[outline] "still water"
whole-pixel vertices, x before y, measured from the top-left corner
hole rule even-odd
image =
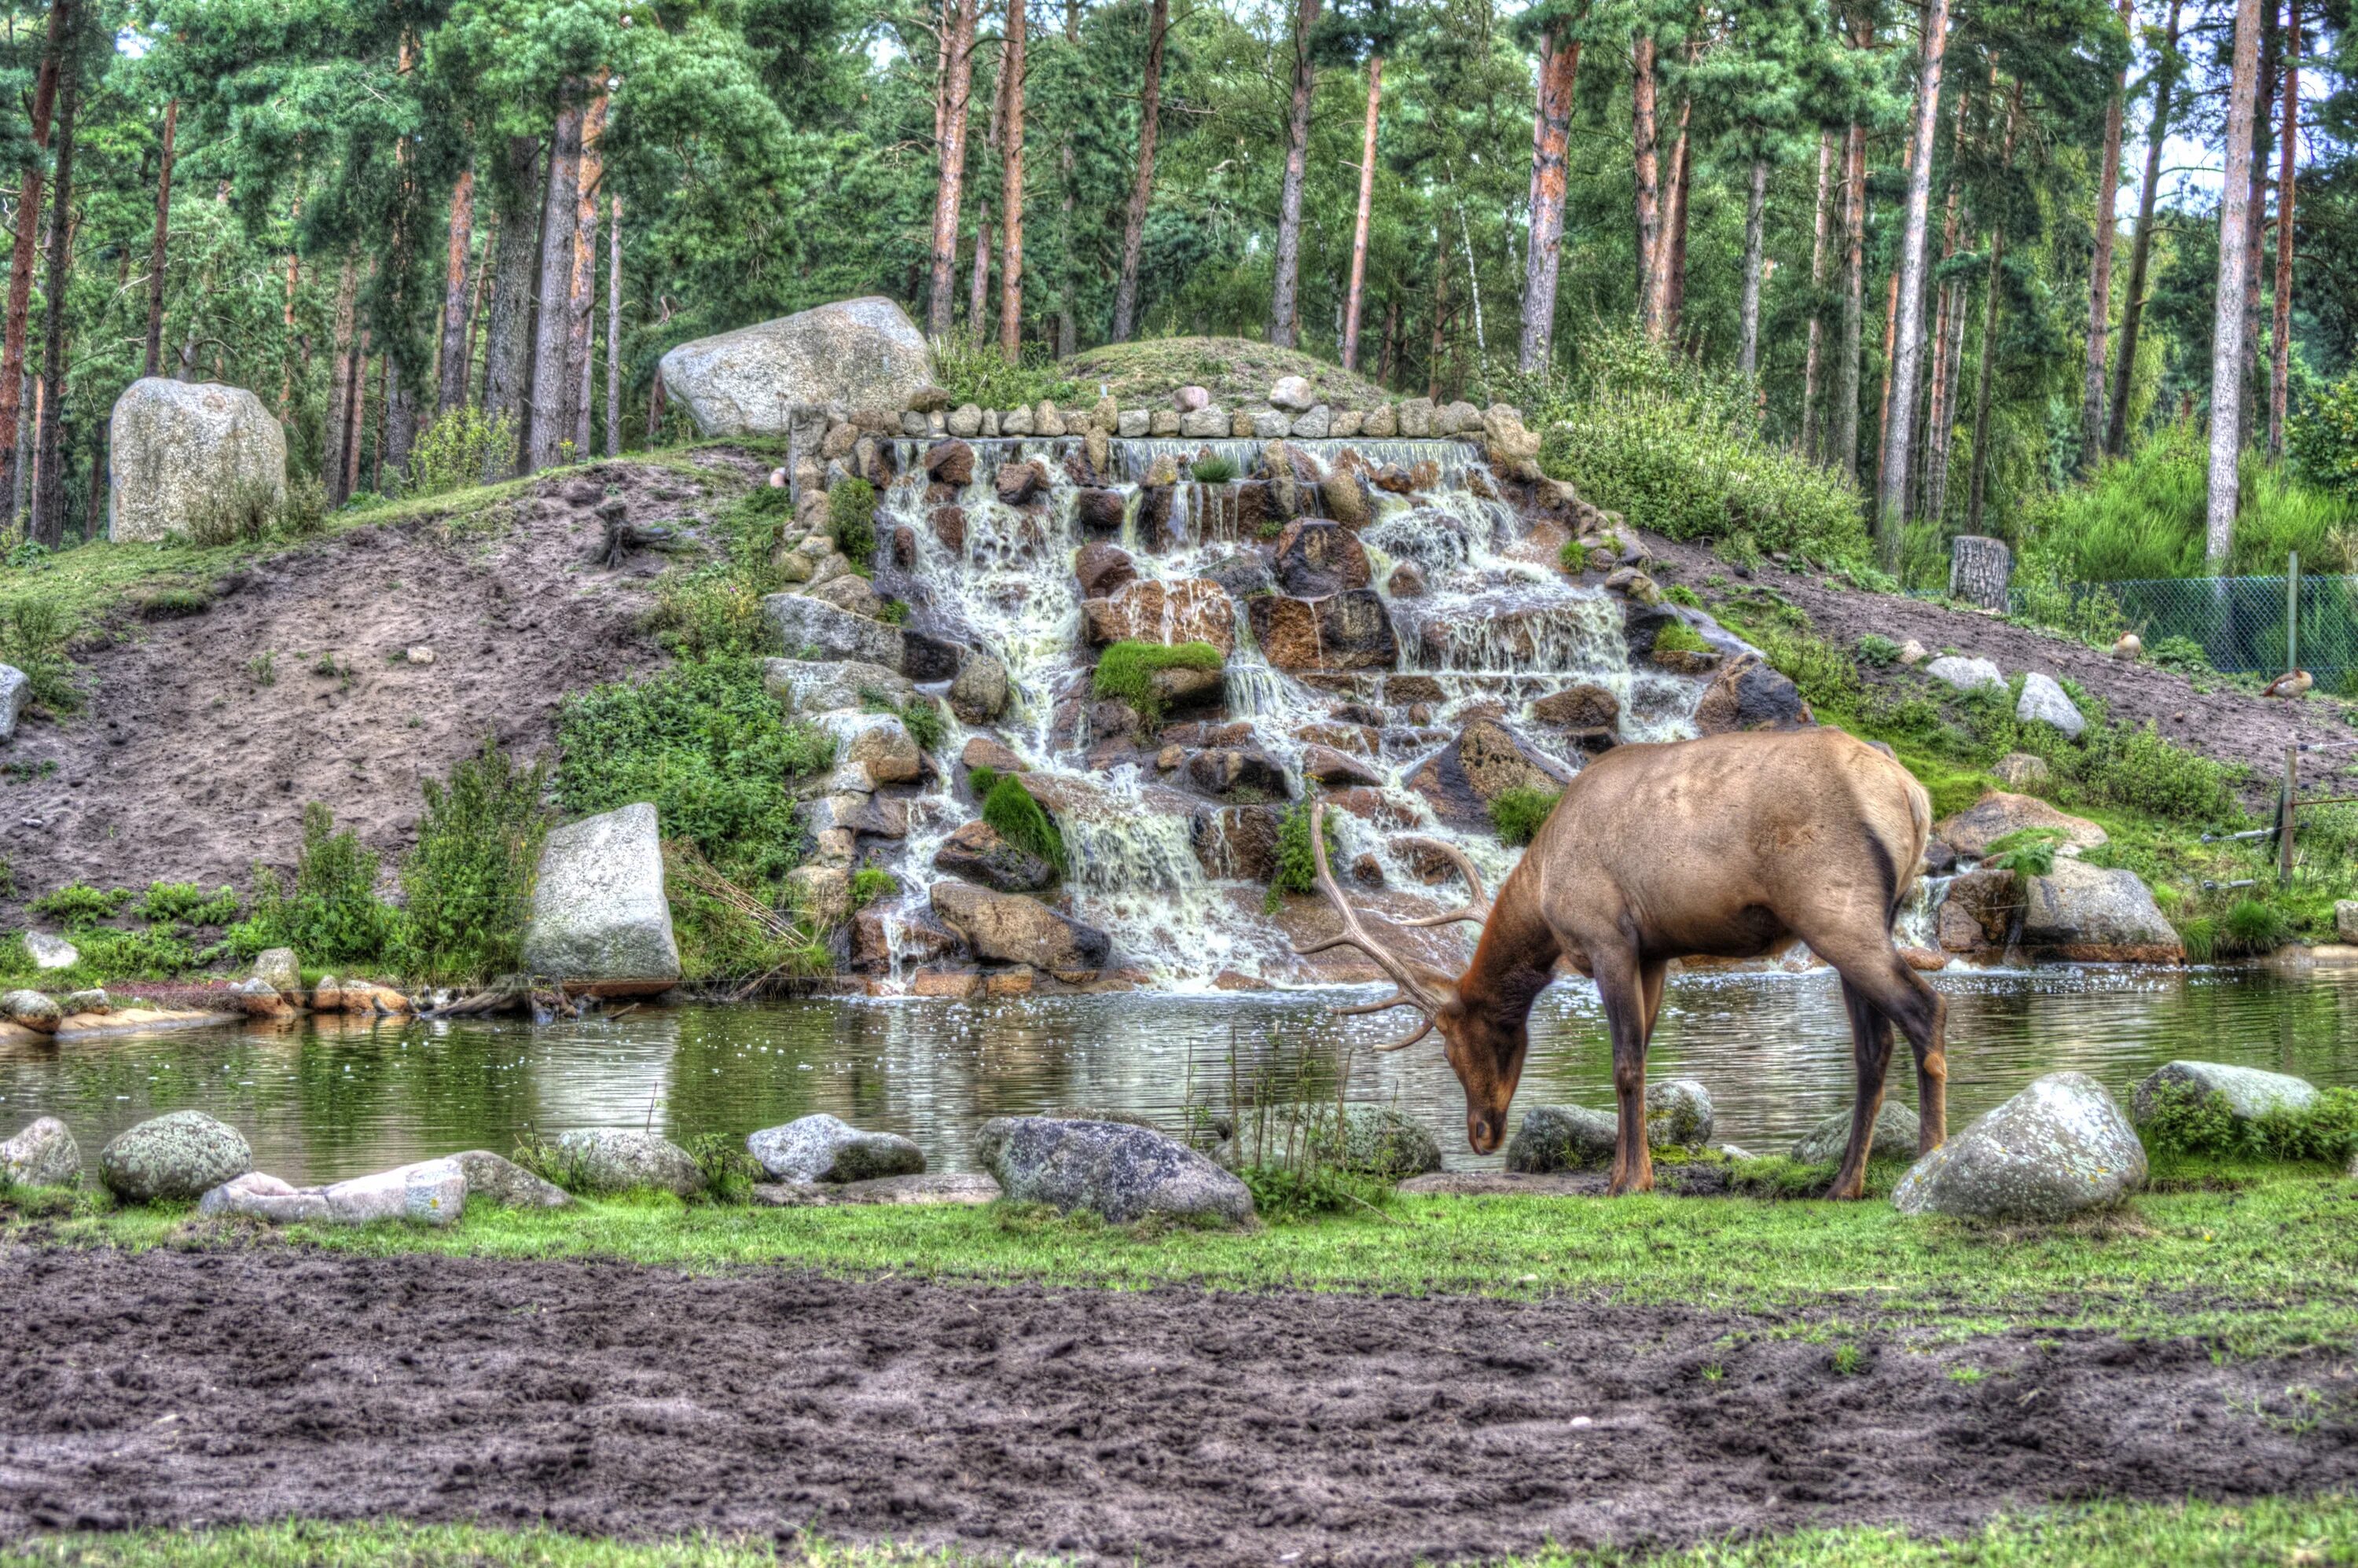
[[[1463,1141],[1463,1098],[1433,1037],[1395,1056],[1372,1052],[1411,1013],[1337,1020],[1332,1007],[1373,991],[1206,996],[1145,993],[985,1002],[815,1000],[753,1007],[643,1009],[617,1021],[536,1027],[514,1022],[309,1020],[278,1033],[232,1026],[0,1049],[0,1136],[43,1114],[62,1118],[90,1157],[123,1127],[170,1108],[198,1108],[243,1130],[263,1169],[296,1182],[327,1181],[461,1148],[510,1149],[520,1132],[599,1126],[655,1129],[678,1141],[708,1131],[739,1134],[818,1110],[914,1138],[938,1170],[965,1168],[973,1129],[990,1116],[1094,1108],[1143,1112],[1176,1130],[1191,1100],[1222,1111],[1237,1092],[1334,1094],[1337,1064],[1347,1064],[1352,1100],[1396,1105],[1426,1121],[1454,1166],[1483,1165]],[[1948,999],[1952,1128],[2046,1070],[2086,1070],[2121,1094],[2160,1062],[2192,1056],[2288,1071],[2323,1084],[2358,1084],[2358,970],[2059,970],[1932,977]],[[1848,1034],[1834,979],[1823,974],[1694,976],[1672,981],[1651,1053],[1650,1071],[1701,1078],[1716,1101],[1719,1138],[1760,1152],[1780,1151],[1815,1121],[1849,1104]],[[1533,1053],[1517,1103],[1611,1105],[1609,1051],[1594,988],[1563,981],[1543,996],[1533,1022]],[[1891,1090],[1914,1098],[1901,1043]]]

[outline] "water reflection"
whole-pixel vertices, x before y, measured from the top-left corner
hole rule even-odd
[[[753,1008],[644,1009],[614,1022],[536,1028],[466,1020],[429,1025],[322,1017],[276,1033],[224,1028],[0,1050],[0,1134],[47,1113],[68,1120],[89,1155],[122,1127],[169,1108],[200,1108],[244,1130],[263,1168],[297,1181],[329,1180],[463,1147],[509,1148],[520,1131],[590,1126],[650,1127],[679,1140],[708,1130],[739,1133],[817,1110],[915,1138],[938,1168],[961,1168],[974,1126],[988,1116],[1087,1108],[1146,1113],[1176,1127],[1189,1100],[1225,1108],[1234,1081],[1303,1079],[1302,1092],[1330,1096],[1337,1064],[1347,1062],[1353,1099],[1400,1105],[1432,1126],[1454,1164],[1479,1165],[1462,1141],[1463,1098],[1436,1046],[1374,1054],[1398,1019],[1337,1020],[1332,992],[1208,997],[1147,993],[986,1003],[809,1001]],[[2191,1055],[2289,1071],[2320,1083],[2358,1084],[2358,971],[2075,971],[1936,977],[1950,1003],[1952,1120],[1985,1109],[2039,1071],[2079,1067],[2121,1091],[2162,1060]],[[1653,1072],[1699,1076],[1715,1097],[1721,1138],[1766,1152],[1848,1103],[1850,1044],[1831,975],[1685,977],[1671,985],[1651,1056]],[[1609,1051],[1594,988],[1563,982],[1541,998],[1520,1103],[1610,1103]],[[1912,1075],[1900,1070],[1893,1091],[1912,1100]]]

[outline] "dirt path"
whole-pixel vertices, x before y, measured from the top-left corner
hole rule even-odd
[[[1778,1325],[1733,1314],[1456,1300],[1096,1292],[837,1282],[776,1271],[715,1278],[628,1267],[430,1258],[341,1259],[287,1249],[125,1254],[13,1248],[0,1254],[11,1331],[0,1347],[0,1533],[326,1516],[525,1523],[641,1537],[697,1529],[762,1533],[795,1529],[1169,1563],[1411,1563],[1599,1541],[1671,1542],[1866,1519],[1953,1530],[2001,1508],[2104,1495],[2151,1499],[2305,1492],[2358,1482],[2357,1378],[2346,1358],[2219,1368],[2195,1345],[2132,1346],[2106,1336],[2002,1336],[1919,1353],[1866,1336],[1859,1370],[1836,1374],[1828,1345],[1752,1337]],[[2287,1391],[2305,1385],[2325,1403],[2297,1411]]]

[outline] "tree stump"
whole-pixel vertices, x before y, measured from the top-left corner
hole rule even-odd
[[[2007,609],[2011,563],[2011,548],[2002,540],[1989,536],[1960,535],[1953,540],[1950,595],[2003,613]]]

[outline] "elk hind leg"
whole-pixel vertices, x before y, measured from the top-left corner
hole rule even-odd
[[[1844,979],[1846,991],[1854,987],[1909,1039],[1916,1062],[1920,1125],[1919,1155],[1941,1146],[1945,1141],[1945,1000],[1886,943],[1880,951],[1864,954],[1855,961],[1833,961]]]
[[[1880,1108],[1893,1039],[1893,1022],[1869,994],[1845,978],[1842,989],[1852,1028],[1856,1083],[1850,1133],[1844,1158],[1828,1195],[1837,1199],[1855,1199],[1864,1195],[1866,1172],[1876,1122]]]

